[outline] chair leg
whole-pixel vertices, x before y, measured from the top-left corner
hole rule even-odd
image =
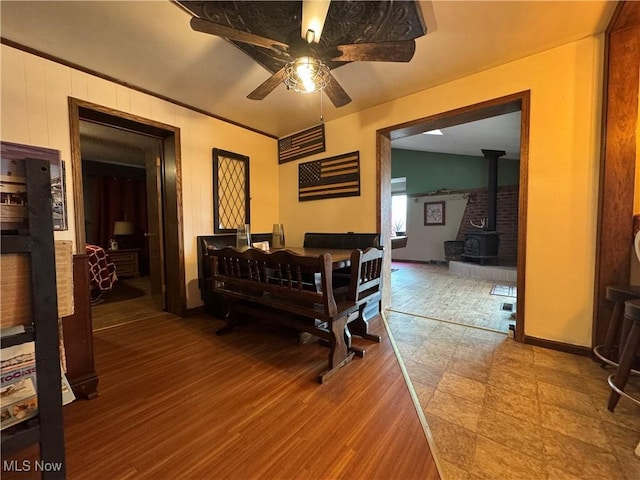
[[[620,398],[620,394],[617,390],[623,391],[630,375],[631,369],[640,340],[640,321],[634,321],[627,340],[624,347],[618,368],[610,382],[612,389],[609,397],[608,406],[608,410],[613,412]]]
[[[350,322],[349,327],[353,335],[356,335],[365,339],[378,343],[382,340],[380,336],[369,333],[369,321],[370,319],[366,317],[365,313],[368,302],[360,306],[357,318]],[[380,307],[380,302],[378,302],[378,303]]]
[[[616,355],[616,359],[611,357],[613,351],[613,347],[617,337],[620,330],[620,324],[623,317],[624,303],[620,302],[615,302],[613,310],[602,351],[603,356],[611,360],[618,360],[620,356]],[[604,367],[608,364],[601,360],[601,366]],[[619,348],[623,348],[621,344]]]
[[[358,358],[363,358],[365,354],[365,350],[359,347],[352,345],[352,336],[350,330],[349,324],[347,323],[344,333],[345,342],[347,346],[349,352],[353,352]]]
[[[225,325],[217,329],[215,333],[219,336],[227,334],[231,332],[235,328],[238,323],[238,318],[237,313],[233,305],[228,305],[223,319],[225,323]]]
[[[619,333],[617,349],[616,355],[618,360],[622,359],[622,354],[625,347],[626,340],[630,333],[632,326],[633,320],[626,318],[623,314],[623,318],[619,324]]]

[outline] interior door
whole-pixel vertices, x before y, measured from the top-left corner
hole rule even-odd
[[[148,243],[150,267],[150,286],[152,299],[155,305],[162,310],[166,310],[166,286],[164,262],[162,211],[162,187],[161,156],[160,142],[158,142],[158,150],[147,152],[145,158],[148,218],[148,228],[145,234]]]

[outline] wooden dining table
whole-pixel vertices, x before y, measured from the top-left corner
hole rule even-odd
[[[290,247],[271,249],[226,247],[219,249],[209,249],[212,263],[211,290],[227,299],[229,307],[224,317],[225,325],[216,330],[216,334],[226,334],[237,326],[241,317],[250,316],[291,327],[298,332],[300,344],[319,339],[328,347],[328,367],[317,377],[320,384],[352,359],[356,352],[351,350],[350,335],[347,325],[352,314],[356,314],[359,310],[355,292],[349,297],[350,288],[345,292],[337,292],[332,282],[338,268],[346,267],[347,284],[352,281],[351,264],[355,262],[360,263],[359,257],[350,258],[354,250],[337,250]]]
[[[331,258],[331,266],[332,274],[323,280],[321,274],[309,272],[300,280],[314,291],[322,293],[325,283],[332,292],[332,297],[344,300],[352,289],[354,280],[351,268],[353,249],[312,248],[308,247],[288,246],[267,249],[259,248],[257,244],[250,250],[263,252],[267,255],[285,251],[307,259],[318,259],[324,255],[329,254]],[[370,333],[368,321],[365,314],[368,300],[359,305],[356,311],[350,313],[344,327],[344,342],[347,351],[360,356],[364,356],[364,350],[351,345],[351,335],[356,335],[369,340],[380,342],[380,337]],[[314,339],[317,334],[301,328],[299,343],[306,343]],[[231,319],[228,324],[218,330],[217,333],[225,333],[231,330],[234,326],[232,321],[234,316],[227,315],[224,319]],[[207,248],[212,258],[220,255],[220,251],[229,248],[219,249],[211,246]],[[262,254],[257,259],[262,259],[270,268],[274,268],[271,261]],[[240,248],[230,247],[230,249],[242,252],[249,250],[249,247]],[[371,302],[379,302],[379,296],[375,296]],[[260,303],[265,303],[264,299],[258,295]],[[340,335],[340,343],[342,343],[343,335]],[[230,257],[235,258],[233,254],[229,253]],[[360,271],[355,276],[360,277]],[[272,260],[278,261],[276,257]],[[228,291],[224,293],[231,295]]]
[[[272,253],[281,250],[285,250],[296,253],[301,256],[312,258],[316,258],[325,253],[329,253],[331,256],[333,270],[351,266],[351,257],[352,249],[338,249],[316,248],[294,247],[286,246],[281,248],[270,248],[267,252]]]

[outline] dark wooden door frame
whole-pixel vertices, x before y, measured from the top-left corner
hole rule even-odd
[[[379,129],[377,135],[377,227],[383,238],[386,250],[390,251],[391,221],[390,214],[391,194],[390,190],[391,172],[391,140],[419,134],[425,131],[445,128],[460,124],[514,112],[521,110],[520,152],[519,203],[518,221],[517,300],[516,326],[515,337],[516,341],[522,342],[526,341],[524,331],[525,319],[526,241],[527,217],[529,136],[530,100],[530,92],[527,90],[476,104],[391,126]],[[388,257],[383,280],[386,285],[390,285],[390,259]],[[386,288],[384,304],[388,304],[390,292]]]
[[[164,240],[164,262],[166,285],[166,311],[181,316],[186,313],[186,296],[184,262],[181,180],[180,129],[176,127],[71,97],[68,98],[69,109],[71,149],[71,162],[74,196],[74,214],[76,229],[76,244],[79,252],[86,241],[85,231],[84,196],[82,177],[82,164],[80,140],[80,120],[88,120],[138,133],[159,137],[162,141],[161,170],[163,195],[161,199],[164,218],[162,235]]]
[[[634,182],[637,159],[637,132],[640,55],[640,2],[619,2],[606,31],[602,123],[602,135],[599,200],[596,246],[596,253],[592,347],[604,343],[613,307],[612,303],[605,298],[607,285],[628,284],[630,279],[630,255],[633,238],[634,195],[636,195]]]

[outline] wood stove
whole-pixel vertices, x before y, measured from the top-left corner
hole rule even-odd
[[[477,260],[482,266],[487,259],[494,260],[497,265],[498,261],[498,253],[500,240],[499,235],[496,231],[497,213],[498,158],[505,155],[506,151],[500,150],[482,149],[482,153],[488,161],[488,199],[486,225],[486,229],[465,233],[463,261],[472,261]],[[481,226],[485,227],[485,221],[483,221]]]
[[[499,245],[499,234],[494,231],[479,231],[465,234],[464,247],[464,252],[462,256],[463,261],[478,261],[482,266],[488,260],[493,260],[497,264]]]

